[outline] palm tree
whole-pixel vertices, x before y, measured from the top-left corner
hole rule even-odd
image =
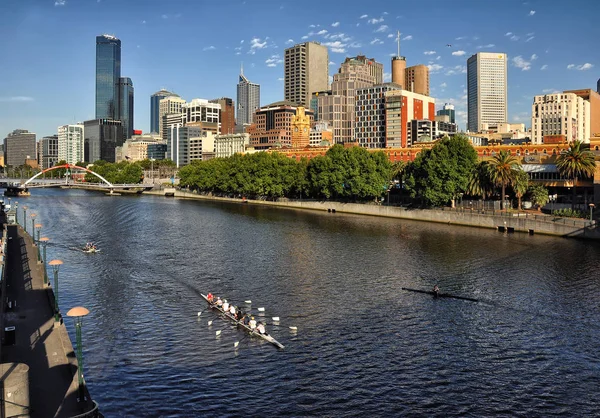
[[[578,178],[585,177],[589,177],[593,175],[595,170],[595,159],[594,154],[590,151],[582,148],[582,142],[578,140],[571,142],[569,150],[561,154],[556,161],[556,165],[559,172],[564,178],[573,179],[573,195],[572,208],[574,208],[576,196],[576,185]]]
[[[469,196],[482,196],[483,200],[492,193],[493,186],[490,179],[489,172],[488,161],[482,161],[477,164],[474,170],[470,174],[467,185],[466,192]]]
[[[528,176],[526,172],[522,170],[517,170],[512,186],[516,196],[518,199],[518,208],[520,211],[521,205],[521,200],[523,196],[527,191],[529,184],[529,180]]]
[[[520,163],[506,151],[502,150],[490,160],[489,159],[488,165],[490,172],[490,177],[493,183],[500,185],[502,190],[501,201],[501,209],[504,209],[504,198],[507,185],[512,184],[515,178],[517,170],[520,168]]]

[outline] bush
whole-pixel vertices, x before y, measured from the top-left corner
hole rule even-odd
[[[559,209],[552,212],[552,215],[557,216],[571,218],[586,218],[586,214],[582,211],[576,209],[567,208],[563,209]]]

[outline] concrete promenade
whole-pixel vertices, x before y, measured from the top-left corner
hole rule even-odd
[[[466,226],[494,229],[505,232],[518,232],[587,239],[600,239],[600,228],[597,222],[592,222],[580,219],[562,218],[547,215],[528,212],[483,212],[467,210],[453,210],[449,208],[439,209],[409,209],[404,207],[372,204],[346,203],[331,201],[297,200],[285,200],[273,201],[218,197],[182,191],[174,188],[165,188],[145,192],[143,194],[162,195],[168,194],[176,198],[222,201],[257,205],[321,211],[333,213],[344,213],[394,218]]]
[[[77,359],[62,318],[58,323],[54,320],[54,294],[51,287],[44,284],[44,266],[37,261],[37,250],[30,235],[24,232],[20,225],[6,225],[7,237],[4,284],[6,293],[2,295],[5,302],[10,301],[10,308],[6,305],[1,320],[2,330],[7,326],[15,326],[15,343],[11,346],[4,331],[1,356],[2,364],[2,383],[9,374],[14,364],[20,363],[28,366],[29,394],[29,408],[21,408],[5,402],[4,416],[13,416],[20,411],[20,416],[43,417],[99,416],[95,413],[84,414],[95,408],[88,394],[87,400],[77,402]],[[5,400],[15,399],[14,393],[9,395],[8,388],[4,384],[3,393]],[[48,278],[52,280],[51,270]]]

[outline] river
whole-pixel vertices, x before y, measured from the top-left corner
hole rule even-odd
[[[278,416],[358,417],[363,416],[597,416],[600,393],[600,280],[600,244],[593,242],[520,234],[506,235],[490,230],[369,217],[155,197],[109,197],[95,192],[33,189],[32,196],[20,199],[43,225],[42,235],[49,236],[48,259],[58,258],[64,261],[59,274],[61,312],[81,304],[91,310],[83,325],[85,376],[90,392],[107,417]],[[282,351],[235,328],[206,309],[200,294],[210,291],[241,304],[250,298],[253,308],[265,307],[264,317],[280,316],[279,326],[266,327],[286,347]],[[401,287],[431,289],[436,284],[447,293],[475,298],[480,302],[441,298],[405,291]],[[75,249],[93,240],[102,252],[87,255]],[[71,337],[75,341],[72,319],[65,318]]]

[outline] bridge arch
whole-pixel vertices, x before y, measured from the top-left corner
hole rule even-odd
[[[111,188],[114,188],[113,184],[108,181],[103,177],[97,173],[93,171],[86,168],[70,164],[62,165],[51,167],[40,172],[35,175],[26,181],[21,187],[25,188],[29,183],[39,176],[47,172],[54,170],[63,168],[68,169],[79,169],[94,175],[95,176],[105,183]]]

